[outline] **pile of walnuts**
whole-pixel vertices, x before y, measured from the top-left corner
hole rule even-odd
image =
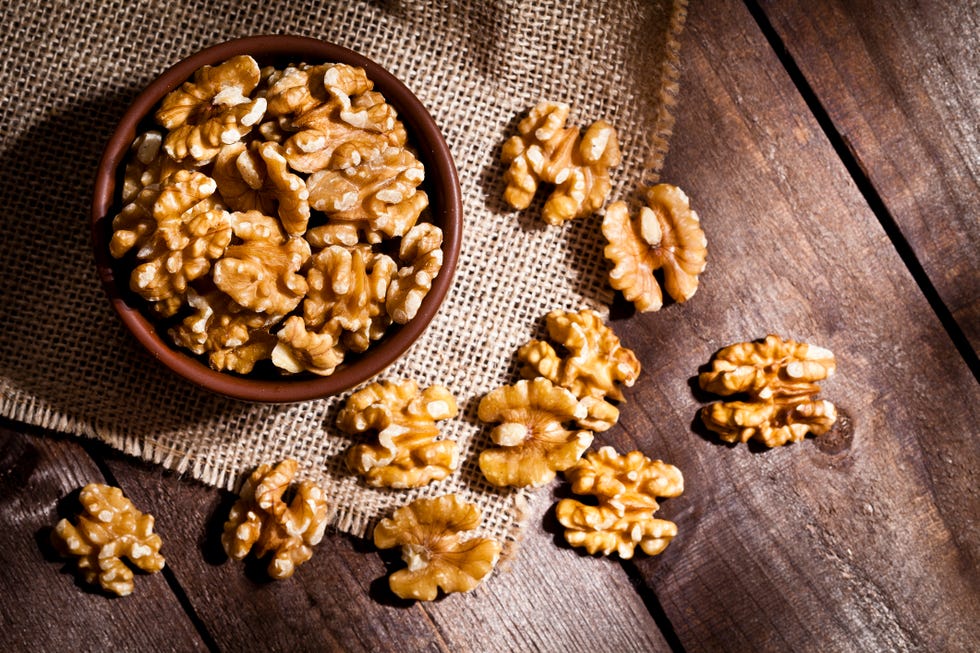
[[[168,333],[175,344],[205,358],[213,368],[248,374],[259,361],[270,360],[282,373],[332,374],[348,352],[363,352],[394,323],[412,321],[442,266],[442,231],[421,219],[429,201],[421,186],[426,172],[407,142],[405,127],[362,69],[344,64],[294,65],[281,69],[260,66],[245,55],[199,69],[192,78],[166,96],[154,116],[161,129],[148,131],[135,139],[125,171],[122,195],[124,206],[112,223],[111,254],[132,265],[129,287],[146,301],[152,313],[173,321]]]

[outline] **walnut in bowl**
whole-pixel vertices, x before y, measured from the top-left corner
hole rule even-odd
[[[459,184],[451,153],[434,120],[407,87],[374,62],[350,50],[318,40],[291,36],[260,36],[231,41],[203,50],[168,69],[134,101],[109,141],[98,170],[92,210],[92,232],[97,265],[106,293],[126,326],[151,353],[173,371],[205,388],[242,400],[278,402],[302,401],[332,395],[373,377],[404,353],[433,319],[449,288],[460,246],[462,214]]]

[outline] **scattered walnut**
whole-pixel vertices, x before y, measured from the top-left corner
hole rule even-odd
[[[663,551],[677,533],[676,524],[653,517],[659,506],[657,497],[678,497],[683,491],[683,476],[677,468],[658,460],[654,462],[637,450],[621,456],[611,447],[603,447],[597,451],[592,451],[564,474],[576,494],[595,496],[598,505],[586,505],[574,499],[563,499],[556,506],[557,519],[565,528],[565,539],[573,546],[582,546],[591,554],[600,553],[606,556],[616,552],[623,559],[633,558],[636,546],[649,555],[656,555]]]
[[[781,338],[775,335],[769,335],[762,341],[738,343],[721,349],[711,362],[710,369],[699,375],[699,383],[704,390],[724,396],[745,395],[748,401],[717,402],[704,407],[701,413],[704,424],[727,442],[744,442],[754,438],[771,447],[802,440],[809,431],[819,436],[827,432],[836,421],[836,409],[830,402],[813,398],[821,390],[817,382],[835,373],[836,363],[833,353],[822,348]]]
[[[77,557],[77,567],[86,582],[92,584],[97,581],[103,589],[121,596],[130,595],[134,587],[132,570],[123,562],[123,557],[142,571],[153,573],[162,570],[165,564],[163,556],[159,553],[162,543],[161,537],[153,532],[154,518],[137,510],[120,489],[100,484],[90,484],[81,489],[80,500],[84,510],[74,525],[66,519],[59,520],[51,535],[53,545],[64,557]]]
[[[337,424],[340,429],[351,434],[370,432],[376,433],[376,442],[355,444],[348,452],[347,462],[351,470],[361,475],[369,486],[401,489],[419,487],[447,477],[458,467],[459,455],[457,442],[447,440],[436,441],[439,432],[435,422],[455,417],[458,412],[456,400],[447,388],[436,385],[421,391],[414,380],[376,382],[352,394],[338,415]]]
[[[821,435],[828,432],[836,421],[836,409],[830,401],[801,398],[787,403],[771,401],[740,402],[715,402],[703,408],[701,415],[703,423],[711,430],[716,432],[722,440],[729,442],[745,442],[753,438],[771,447],[802,440],[808,434]]]
[[[498,447],[485,450],[480,455],[479,466],[487,480],[495,486],[536,487],[546,484],[554,478],[556,472],[564,470],[576,463],[594,439],[592,433],[586,430],[566,428],[566,424],[580,425],[588,416],[587,407],[566,389],[556,386],[547,379],[541,377],[531,380],[522,380],[511,386],[504,386],[489,393],[479,402],[478,415],[480,421],[497,424],[489,436]]]
[[[665,291],[677,302],[685,302],[695,294],[698,284],[698,275],[704,271],[706,264],[707,242],[696,212],[690,209],[688,197],[680,188],[667,184],[659,184],[646,191],[647,206],[641,208],[638,216],[631,221],[626,202],[613,202],[606,210],[602,225],[603,234],[609,242],[605,249],[605,255],[615,266],[609,273],[610,285],[618,290],[642,312],[659,310],[662,306],[662,294],[654,274],[655,269],[663,269]]]
[[[195,73],[191,81],[186,82],[165,97],[155,116],[159,123],[169,130],[162,145],[169,156],[177,162],[189,157],[199,164],[206,164],[215,158],[223,145],[238,142],[264,117],[267,103],[263,97],[249,98],[260,79],[259,67],[252,57],[243,55],[232,58],[217,66],[204,66]]]
[[[565,123],[570,112],[570,106],[560,103],[544,101],[538,104],[518,125],[519,134],[510,138],[503,146],[502,161],[510,165],[505,175],[506,187],[503,198],[514,208],[523,209],[528,207],[541,181],[556,185],[541,214],[548,224],[560,224],[571,219],[588,215],[601,208],[611,189],[608,169],[620,164],[620,153],[615,129],[605,121],[597,121],[581,135],[578,127],[566,128]]]
[[[594,431],[608,430],[618,419],[618,409],[605,399],[623,401],[623,395],[617,384],[633,386],[641,370],[640,362],[632,351],[622,346],[619,339],[596,312],[587,309],[576,313],[554,310],[545,317],[549,338],[565,350],[564,358],[548,342],[533,340],[518,350],[518,360],[522,363],[521,374],[526,378],[541,376],[570,391],[586,405],[590,416],[582,424]]]
[[[299,466],[295,460],[287,459],[274,466],[263,464],[253,472],[243,486],[239,499],[234,505],[224,526],[222,543],[227,555],[236,560],[243,560],[252,550],[258,558],[273,553],[267,571],[273,579],[285,579],[292,576],[297,566],[310,559],[313,547],[321,541],[328,519],[328,507],[323,490],[311,481],[305,480],[297,485],[291,501],[287,504],[283,497],[289,488]]]
[[[441,269],[443,261],[442,244],[443,235],[441,229],[429,223],[423,223],[413,227],[404,237],[400,245],[399,258],[405,264],[392,279],[386,298],[387,313],[393,321],[399,324],[405,324],[415,317],[422,301],[431,289],[432,283]]]
[[[391,518],[383,519],[373,531],[374,544],[381,550],[400,546],[407,568],[394,572],[388,580],[392,591],[401,598],[430,601],[435,599],[440,588],[446,593],[468,592],[476,588],[489,574],[497,563],[502,548],[495,540],[478,537],[463,539],[461,534],[479,527],[480,513],[476,506],[465,502],[455,495],[447,495],[432,499],[419,499],[395,511]]]

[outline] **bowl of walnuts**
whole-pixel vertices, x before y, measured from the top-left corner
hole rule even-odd
[[[170,67],[138,96],[121,120],[106,147],[96,175],[91,224],[96,263],[104,289],[124,325],[153,356],[177,374],[213,392],[247,401],[294,402],[330,396],[374,377],[403,354],[429,325],[449,290],[460,247],[462,224],[461,192],[453,157],[435,121],[414,94],[381,66],[351,50],[319,40],[293,36],[258,36],[229,41],[203,50]]]

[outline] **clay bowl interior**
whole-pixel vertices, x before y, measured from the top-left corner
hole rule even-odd
[[[461,243],[462,209],[458,176],[451,153],[433,118],[410,90],[378,64],[348,49],[319,40],[293,36],[257,36],[222,43],[196,53],[165,71],[136,98],[121,120],[106,147],[97,172],[92,208],[92,236],[97,268],[106,293],[125,326],[154,357],[178,375],[213,392],[245,401],[289,403],[326,397],[355,386],[375,376],[401,356],[424,331],[437,312],[450,287]],[[443,266],[414,319],[403,325],[392,325],[385,336],[360,355],[349,353],[343,365],[330,376],[303,374],[283,376],[272,370],[244,375],[212,370],[205,361],[172,345],[163,328],[145,309],[143,300],[128,289],[129,271],[108,254],[112,219],[121,208],[119,193],[124,165],[132,141],[140,133],[157,126],[152,122],[152,113],[165,95],[188,79],[203,65],[213,65],[240,54],[249,54],[261,65],[284,66],[291,63],[346,63],[364,68],[370,79],[398,113],[409,135],[409,140],[427,173],[423,186],[429,197],[428,218],[443,230]]]

